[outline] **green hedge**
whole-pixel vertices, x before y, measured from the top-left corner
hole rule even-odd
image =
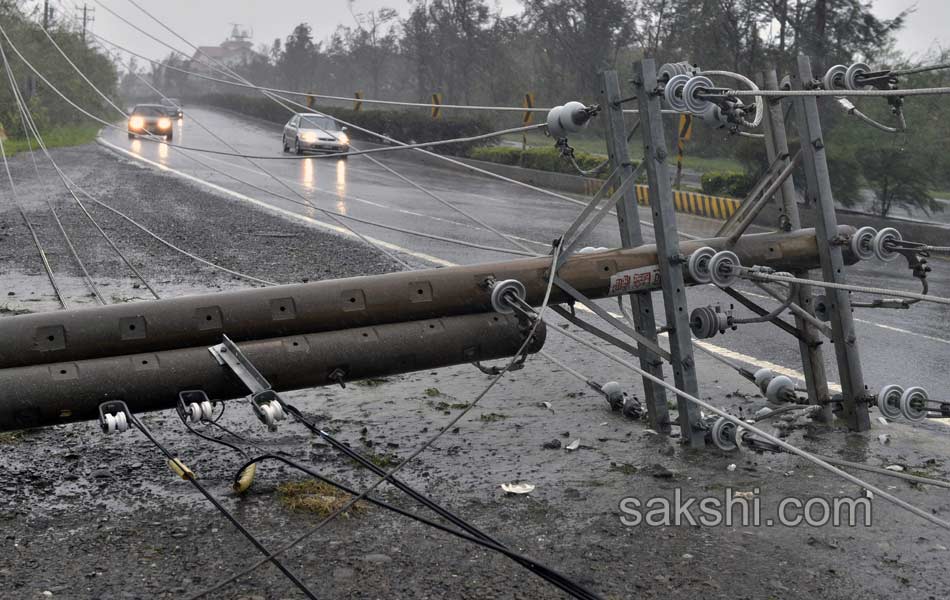
[[[517,147],[503,147],[497,146],[477,148],[471,151],[469,157],[478,160],[533,169],[580,175],[568,159],[561,157],[559,151],[553,147],[524,149]],[[602,164],[606,157],[579,151],[575,151],[575,160],[582,170],[588,171],[597,167]],[[598,174],[599,177],[606,177],[606,169]]]
[[[345,108],[318,106],[314,110],[406,143],[424,142],[473,136],[491,131],[491,124],[482,118],[443,117],[432,119],[428,112],[416,110],[407,111],[355,110]],[[270,99],[259,96],[247,96],[227,94],[210,94],[187,99],[190,103],[205,104],[234,111],[243,114],[282,124],[289,120],[290,112]],[[446,154],[464,155],[473,149],[489,141],[452,144],[433,147],[433,151]],[[351,138],[380,142],[379,138],[359,131],[351,127],[347,130]],[[293,107],[301,112],[306,112],[305,108]]]
[[[741,198],[745,196],[755,184],[755,178],[745,172],[725,171],[711,171],[704,173],[701,177],[701,187],[703,192],[711,195],[735,197]]]

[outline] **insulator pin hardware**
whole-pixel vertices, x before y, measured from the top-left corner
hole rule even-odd
[[[921,387],[916,386],[905,389],[901,386],[892,384],[882,387],[874,399],[879,410],[884,417],[892,420],[901,417],[913,422],[919,422],[931,415],[930,405],[939,405],[939,416],[950,416],[950,405],[930,400],[927,391]]]
[[[709,261],[709,272],[712,283],[721,288],[729,287],[738,280],[741,265],[738,256],[732,251],[725,250],[716,253]]]
[[[712,247],[703,247],[693,252],[687,260],[687,270],[694,281],[698,283],[712,283],[721,288],[729,287],[738,279],[739,275],[740,260],[734,252],[726,250],[717,252]]]
[[[210,400],[204,391],[200,390],[187,390],[179,393],[179,399],[176,409],[181,418],[192,423],[197,423],[203,421],[210,421],[213,419],[214,407],[218,404]]]
[[[664,84],[663,95],[668,106],[677,112],[690,113],[707,123],[714,126],[728,125],[732,122],[740,123],[746,107],[739,99],[718,99],[714,102],[701,95],[700,93],[718,90],[710,78],[702,75],[696,75],[697,69],[685,63],[664,64],[658,72],[658,81]]]
[[[695,336],[700,339],[706,339],[714,337],[718,333],[723,334],[728,329],[736,330],[737,326],[733,322],[733,318],[732,311],[723,312],[720,305],[712,306],[699,307],[693,310],[690,316],[690,329]]]
[[[103,432],[110,435],[116,433],[121,433],[128,430],[132,422],[132,418],[125,403],[120,401],[109,401],[99,405],[99,422]]]
[[[708,436],[713,444],[722,451],[730,452],[739,449],[742,441],[741,438],[744,430],[725,418],[720,416],[714,419],[708,431]]]
[[[794,383],[789,377],[782,375],[777,375],[769,369],[763,368],[755,372],[754,377],[754,382],[770,403],[777,404],[793,402],[798,401]]]
[[[835,65],[829,68],[822,78],[821,83],[822,87],[827,90],[859,90],[874,87],[880,89],[892,89],[897,80],[890,70],[873,71],[866,63],[855,63],[848,66],[844,65]]]
[[[897,259],[900,255],[894,244],[903,240],[902,236],[899,231],[891,227],[885,228],[879,231],[872,227],[867,226],[859,228],[851,237],[849,247],[857,257],[864,260],[874,257],[885,262],[891,262]]]
[[[512,301],[508,296],[510,294],[519,299],[524,300],[526,296],[526,289],[523,283],[517,280],[511,279],[496,282],[492,285],[491,292],[491,303],[494,310],[499,313],[504,314],[513,314],[515,310]]]
[[[589,124],[590,120],[600,109],[597,105],[586,106],[580,102],[572,101],[560,106],[556,106],[549,111],[546,122],[548,133],[553,137],[558,139],[565,138],[571,133],[579,133]]]
[[[280,400],[276,392],[272,390],[265,390],[255,394],[251,398],[251,403],[254,411],[259,420],[267,426],[270,431],[275,431],[277,428],[277,422],[286,419],[286,414]]]

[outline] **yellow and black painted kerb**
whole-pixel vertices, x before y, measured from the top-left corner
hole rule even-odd
[[[726,220],[733,215],[740,205],[740,201],[732,198],[713,196],[695,192],[673,190],[673,200],[676,211],[691,214],[722,220]],[[638,204],[649,207],[648,187],[644,185],[637,185],[636,194]]]
[[[732,216],[741,204],[737,199],[709,195],[693,192],[673,190],[673,200],[676,211],[716,219],[725,220]],[[640,205],[649,206],[648,187],[644,185],[637,185],[636,190],[637,201]]]
[[[673,190],[673,198],[675,210],[684,213],[722,220],[726,220],[734,214],[740,205],[740,200],[725,197],[713,196],[695,192]],[[648,185],[636,185],[636,195],[638,204],[649,207],[648,190]],[[586,187],[587,195],[594,195],[602,183],[597,180],[589,179]]]

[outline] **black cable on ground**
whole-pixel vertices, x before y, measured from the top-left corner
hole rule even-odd
[[[130,423],[138,429],[169,461],[182,478],[188,481],[224,516],[261,552],[266,555],[270,555],[270,551],[223,506],[202,484],[198,482],[193,472],[167,450],[135,416],[128,413],[131,417]],[[275,558],[271,558],[275,565],[288,579],[310,599],[317,600],[317,596],[294,574]]]

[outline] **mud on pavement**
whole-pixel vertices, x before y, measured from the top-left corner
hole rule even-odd
[[[733,497],[754,493],[768,517],[783,498],[859,498],[863,492],[789,455],[693,453],[610,410],[600,396],[536,356],[506,378],[458,425],[402,472],[403,479],[515,549],[557,569],[608,598],[947,598],[950,536],[880,500],[874,500],[871,526],[630,525],[631,515],[620,510],[622,499]],[[188,483],[176,477],[139,434],[104,437],[94,422],[0,435],[0,598],[187,598],[258,559],[260,555]],[[173,176],[132,165],[95,146],[55,151],[56,160],[77,183],[185,249],[235,270],[281,283],[394,271],[393,262],[353,240],[313,229],[188,185]],[[324,598],[561,598],[558,591],[506,558],[375,508],[350,512],[286,555],[284,562]],[[344,441],[387,465],[404,458],[470,402],[489,379],[469,365],[289,394],[287,398]],[[295,508],[278,486],[306,478],[279,465],[262,464],[250,493],[236,497],[229,488],[241,456],[187,434],[172,411],[149,414],[142,419],[269,548],[285,543],[321,520],[320,515]],[[27,154],[11,162],[20,200],[39,231],[69,300],[76,307],[93,302],[48,216],[47,197],[55,204],[80,253],[110,302],[141,301],[150,296],[88,225],[48,168],[37,178]],[[935,422],[912,428],[896,422],[862,435],[837,431],[805,421],[775,419],[792,443],[822,454],[947,479],[947,427]],[[89,209],[162,296],[237,288],[249,284],[174,253],[100,207]],[[0,211],[0,310],[4,315],[57,308],[25,227],[5,192]],[[358,489],[374,480],[298,426],[285,424],[274,434],[264,430],[241,402],[232,402],[221,423],[272,448],[281,450]],[[748,384],[702,357],[699,366],[704,398],[745,415],[765,405]],[[252,599],[301,597],[278,570],[268,564],[211,597]],[[949,490],[864,473],[863,477],[944,518],[950,515]],[[549,334],[548,350],[575,360],[596,380],[620,380],[630,393],[639,394],[639,383]],[[382,487],[380,496],[409,510],[423,511],[391,488]],[[513,481],[534,484],[531,494],[507,495],[499,486]],[[877,440],[882,431],[891,435],[888,445]]]

